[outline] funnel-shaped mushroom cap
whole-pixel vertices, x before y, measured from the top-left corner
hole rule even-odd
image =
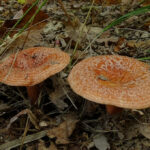
[[[112,105],[125,108],[140,109],[150,107],[150,76],[149,65],[132,58],[127,57],[125,56],[107,55],[105,56],[99,56],[88,58],[82,61],[75,65],[69,75],[68,80],[71,87],[76,93],[80,95],[89,100],[99,103]]]
[[[8,57],[1,62],[0,65],[0,80],[1,82],[9,85],[18,86],[32,86],[41,82],[51,76],[59,72],[66,67],[66,66],[69,62],[70,58],[69,55],[62,51],[58,49],[42,47],[33,47],[35,48],[31,48],[24,50],[21,51],[17,54],[13,54]]]

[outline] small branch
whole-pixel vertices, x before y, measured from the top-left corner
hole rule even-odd
[[[21,145],[22,143],[22,138],[14,140],[13,141],[7,142],[4,144],[0,145],[0,150],[8,150],[16,147]],[[22,144],[25,144],[36,140],[40,139],[46,135],[47,131],[48,130],[45,130],[31,135],[26,136],[24,139],[24,143]]]

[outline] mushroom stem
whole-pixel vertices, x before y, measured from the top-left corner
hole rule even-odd
[[[36,102],[39,96],[39,89],[38,85],[33,85],[35,86],[28,86],[26,87],[27,89],[28,96],[31,102],[31,105],[34,105]]]
[[[113,115],[114,114],[118,114],[116,113],[122,112],[122,108],[110,105],[106,105],[106,110],[109,114]]]

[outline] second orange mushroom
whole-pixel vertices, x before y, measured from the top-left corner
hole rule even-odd
[[[80,62],[74,66],[69,75],[68,80],[70,85],[74,92],[83,97],[91,101],[102,104],[106,104],[106,109],[108,113],[113,114],[121,111],[121,108],[140,109],[150,107],[150,69],[149,71],[150,66],[147,64],[139,61],[135,59],[124,56],[112,55],[104,55],[100,56],[97,56],[85,59]]]

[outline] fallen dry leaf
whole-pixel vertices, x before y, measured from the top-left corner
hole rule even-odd
[[[110,148],[110,144],[108,142],[106,137],[102,134],[99,134],[95,136],[93,140],[94,142],[95,147],[99,150],[109,150]]]
[[[121,0],[122,3],[126,5],[130,3],[131,3],[132,0]]]
[[[74,60],[78,59],[82,59],[86,58],[89,54],[88,52],[84,52],[80,50],[77,49],[76,52],[73,57]],[[71,50],[67,52],[71,54],[69,55],[72,55],[72,49],[69,49]]]
[[[53,86],[54,90],[53,92],[49,92],[48,88],[47,91],[49,94],[49,98],[56,106],[57,107],[62,110],[66,108],[67,106],[68,108],[68,104],[64,102],[64,100],[66,97],[66,93],[68,93],[68,90],[63,86],[67,83],[62,82],[64,81],[57,78],[59,77],[53,77],[51,78],[53,82]]]
[[[74,145],[69,145],[68,148],[68,150],[80,150],[80,146],[76,144],[72,144]],[[83,147],[82,150],[84,150]]]
[[[150,4],[150,0],[143,0],[145,1],[141,0],[121,0],[122,5],[123,4],[130,5],[128,4],[133,5],[142,3],[141,4],[142,6],[146,6]]]
[[[114,51],[117,52],[119,52],[121,48],[125,42],[125,38],[124,37],[120,37],[117,42],[115,48],[114,46]]]
[[[105,38],[98,38],[96,41],[99,43],[104,43],[105,47],[109,47],[109,43],[108,45],[109,42],[116,43],[117,43],[118,39],[118,37],[112,36],[113,37]]]
[[[86,26],[85,26],[81,23],[75,28],[74,28],[71,26],[70,25],[65,27],[65,30],[68,35],[73,41],[77,41],[78,38],[78,41],[80,41],[84,39],[87,34],[88,30]]]
[[[25,4],[31,4],[35,2],[37,0],[26,0]]]
[[[58,108],[62,110],[66,108],[67,106],[68,108],[68,104],[63,101],[63,100],[65,96],[64,90],[60,87],[59,86],[56,90],[55,88],[55,91],[49,94],[50,99]]]
[[[138,1],[143,3],[142,4],[142,6],[145,6],[150,5],[150,0],[145,0],[142,2],[142,0],[140,0]]]
[[[11,36],[13,36],[16,32],[17,34],[18,29],[21,29],[29,20],[38,8],[37,6],[34,6],[21,21],[11,33],[10,37]],[[0,36],[3,37],[5,36],[17,21],[17,19],[12,19],[14,20],[6,20],[3,25],[0,29],[1,33],[0,31]],[[45,21],[48,17],[48,15],[42,11],[39,11],[39,12],[35,17],[33,21],[29,26],[30,27],[33,26],[33,28],[35,28],[35,26],[32,25],[34,25],[43,21],[44,19]],[[25,5],[22,10],[24,14],[28,9],[29,9],[31,5]],[[18,14],[20,12],[19,10]]]
[[[42,30],[46,23],[46,19],[48,18],[48,15],[41,11],[37,14],[33,21],[29,26],[29,29],[21,34],[17,39],[15,34],[18,32],[18,29],[22,28],[28,21],[32,16],[37,9],[37,7],[33,7],[29,12],[23,19],[10,34],[8,38],[3,42],[3,47],[1,47],[1,54],[5,54],[3,53],[7,51],[5,50],[10,50],[10,52],[13,52],[14,49],[15,51],[19,49],[25,48],[29,48],[35,46],[39,46],[39,42],[41,44],[43,39],[41,34]],[[0,41],[2,37],[3,40],[4,38],[11,29],[16,22],[18,20],[7,20],[1,28],[0,26]],[[28,5],[23,8],[23,12],[24,12],[31,6],[29,5]]]
[[[76,126],[76,124],[78,121],[78,120],[71,118],[69,118],[63,122],[57,127],[51,129],[47,132],[47,136],[51,138],[56,138],[56,144],[66,144],[70,143],[68,138],[70,137]]]
[[[15,19],[19,19],[23,16],[23,12],[24,13],[22,9],[18,11],[13,18],[13,20]]]
[[[133,47],[139,48],[143,46],[149,47],[150,45],[150,40],[149,39],[147,40],[142,41],[132,40],[128,41],[127,44],[128,47],[135,48]]]
[[[26,49],[34,46],[38,46],[40,42],[41,44],[43,40],[42,34],[41,36],[42,29],[36,29],[36,28],[35,26],[34,30],[30,30],[30,32],[28,35],[28,31],[23,32],[21,36],[18,38],[19,40],[16,39],[12,44],[11,44],[9,49],[15,49],[22,48],[22,45],[24,49]]]
[[[48,147],[46,147],[44,142],[41,140],[40,141],[38,144],[38,150],[57,150],[57,148],[53,142],[50,142],[50,146]]]
[[[141,124],[139,127],[139,132],[145,137],[149,139],[150,139],[150,124],[146,124],[146,125]]]
[[[120,4],[121,2],[121,0],[95,0],[95,3],[105,5],[107,6],[111,5]]]
[[[51,142],[49,150],[57,150],[57,148],[53,142]]]
[[[150,20],[149,20],[147,21],[146,21],[145,25],[144,23],[144,28],[149,29],[150,25]]]

